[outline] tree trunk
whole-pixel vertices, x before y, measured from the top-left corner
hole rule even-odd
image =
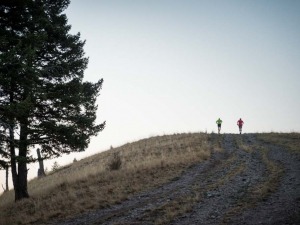
[[[10,147],[11,155],[11,161],[12,175],[15,194],[15,201],[21,200],[21,199],[25,198],[29,198],[29,196],[27,188],[27,157],[26,159],[27,151],[27,145],[26,141],[27,137],[27,129],[26,125],[21,125],[20,138],[19,152],[19,156],[17,157],[15,153],[14,139],[14,135],[13,130],[10,131],[10,135],[11,143]],[[18,164],[18,169],[17,167]]]
[[[9,166],[7,166],[6,169],[6,187],[5,191],[8,191],[9,190],[8,183],[8,178],[9,170]]]
[[[20,141],[18,146],[19,150],[19,156],[16,156],[16,150],[15,152],[16,145],[14,135],[14,119],[13,115],[9,120],[10,126],[9,133],[10,131],[10,145],[11,163],[11,167],[13,184],[15,193],[15,202],[24,198],[28,198],[29,196],[27,189],[27,150],[28,142],[27,144],[28,128],[28,117],[23,117],[23,119],[20,123]],[[14,102],[14,92],[12,91],[10,94],[10,103],[13,104]],[[11,80],[10,88],[14,90],[15,85],[14,84],[14,80]]]
[[[18,162],[18,173],[17,170],[17,164],[14,147],[11,147],[11,152],[13,153],[11,157],[11,163],[12,177],[15,194],[15,201],[21,200],[21,199],[29,197],[27,189],[27,168],[26,161],[22,163],[20,162]]]
[[[18,164],[18,168],[17,183],[15,187],[15,201],[21,200],[21,199],[25,198],[29,198],[29,196],[27,186],[27,163],[25,162],[19,162]]]
[[[17,186],[17,181],[18,179],[16,167],[16,157],[15,152],[14,139],[14,135],[13,128],[14,130],[13,122],[10,122],[11,127],[10,132],[10,146],[11,162],[11,168],[13,184],[14,188]]]
[[[27,166],[27,133],[28,135],[27,121],[22,121],[20,128],[20,140],[19,149],[18,166],[18,174],[17,185],[15,188],[15,201],[20,200],[24,198],[29,198],[29,196],[27,186],[27,171],[28,173]]]

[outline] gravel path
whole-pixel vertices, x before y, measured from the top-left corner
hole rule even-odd
[[[277,146],[269,145],[264,147],[266,147],[270,150],[268,154],[268,158],[281,166],[283,170],[283,175],[279,182],[277,190],[261,202],[255,208],[247,210],[233,220],[234,224],[296,224],[300,224],[300,155],[292,155],[287,151]]]
[[[213,153],[211,159],[190,168],[180,177],[165,185],[154,190],[136,195],[120,204],[105,209],[101,209],[86,213],[65,221],[57,221],[51,224],[66,225],[97,224],[115,225],[120,224],[171,224],[175,225],[188,224],[283,224],[300,224],[300,155],[294,155],[279,147],[261,143],[257,141],[254,134],[233,135],[224,133],[222,142],[223,152]],[[259,194],[268,183],[273,185],[267,192],[260,195]],[[271,162],[272,167],[265,162]],[[185,208],[184,212],[178,209]],[[265,153],[268,158],[263,158]],[[176,219],[169,219],[174,218],[173,213]]]

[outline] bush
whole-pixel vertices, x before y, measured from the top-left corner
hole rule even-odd
[[[108,166],[109,170],[119,170],[121,167],[122,163],[121,159],[120,154],[119,152],[115,152],[114,154],[113,152],[113,156]]]

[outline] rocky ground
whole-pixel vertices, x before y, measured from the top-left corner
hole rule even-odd
[[[138,194],[123,202],[109,208],[92,211],[64,221],[56,221],[50,224],[68,225],[95,224],[105,224],[109,225],[124,224],[171,224],[175,225],[190,224],[273,224],[300,224],[300,154],[296,155],[280,147],[258,141],[254,134],[235,135],[231,134],[222,134],[221,139],[223,151],[213,153],[211,159],[189,168],[182,176],[175,179],[171,182],[154,190]]]

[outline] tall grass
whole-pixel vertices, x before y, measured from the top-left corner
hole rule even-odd
[[[22,224],[37,223],[41,224],[53,218],[65,218],[95,208],[103,208],[122,201],[135,193],[153,188],[163,184],[180,175],[185,168],[195,163],[208,159],[215,145],[210,145],[209,135],[201,133],[178,134],[153,137],[124,145],[73,163],[57,170],[40,179],[35,179],[29,182],[28,186],[31,198],[14,203],[14,196],[12,191],[3,194],[0,198],[0,224]]]

